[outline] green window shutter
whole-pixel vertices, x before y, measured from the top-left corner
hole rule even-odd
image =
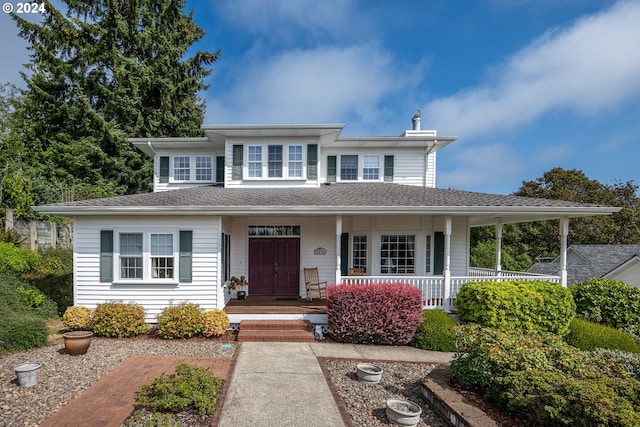
[[[387,182],[393,182],[394,172],[394,156],[392,155],[385,155],[384,158],[384,181]]]
[[[179,282],[192,283],[192,278],[192,230],[181,230],[179,238]]]
[[[327,159],[327,182],[336,182],[337,160],[337,156],[328,156]]]
[[[434,266],[433,271],[434,275],[442,275],[444,270],[444,232],[434,232]]]
[[[341,263],[341,276],[348,276],[349,247],[349,233],[341,233],[341,245],[340,249]]]
[[[318,144],[309,144],[307,147],[307,179],[317,179],[317,164]]]
[[[160,165],[159,178],[159,182],[162,183],[168,183],[169,181],[169,175],[170,171],[169,168],[170,160],[168,156],[162,156],[160,157],[159,158]]]
[[[220,156],[216,158],[216,183],[223,183],[224,181],[224,157]]]
[[[232,164],[232,180],[242,180],[243,176],[243,145],[233,145]]]
[[[113,230],[100,230],[100,282],[112,282],[113,280]]]

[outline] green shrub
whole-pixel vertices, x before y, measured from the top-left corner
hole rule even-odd
[[[528,333],[520,331],[500,331],[475,325],[466,325],[459,328],[458,342],[462,353],[457,353],[451,364],[451,377],[465,386],[479,387],[491,401],[508,412],[524,425],[549,426],[640,426],[640,380],[640,356],[607,350],[584,352],[566,344],[558,335],[546,333]]]
[[[20,236],[16,230],[12,228],[5,230],[0,228],[0,242],[9,243],[15,246],[19,246],[25,242],[26,238]]]
[[[623,282],[600,278],[595,278],[574,285],[570,288],[576,305],[577,316],[583,319],[615,328],[627,330],[640,337],[640,289],[630,286]]]
[[[449,352],[455,351],[455,330],[457,323],[449,314],[442,310],[437,309],[431,310],[424,310],[422,314],[423,318],[422,324],[418,328],[413,343],[415,347],[426,350]]]
[[[41,291],[49,298],[54,301],[57,305],[58,312],[62,314],[69,307],[73,305],[73,253],[72,249],[66,248],[47,248],[39,251],[40,261],[33,270],[23,274],[23,277],[33,286]]]
[[[198,367],[185,364],[178,364],[175,374],[169,375],[164,374],[148,383],[142,385],[137,397],[137,405],[166,412],[178,412],[190,406],[194,407],[203,415],[210,414],[214,412],[221,385],[221,379],[217,377],[207,368]]]
[[[0,273],[5,273],[17,275],[33,270],[37,265],[40,259],[39,255],[35,252],[29,249],[15,246],[9,243],[0,242]]]
[[[18,312],[2,307],[0,310],[0,315],[3,325],[0,329],[0,351],[4,352],[11,351],[27,351],[37,347],[47,346],[49,331],[44,318],[32,313],[26,312]]]
[[[640,353],[640,347],[632,337],[621,331],[604,325],[575,318],[570,323],[570,330],[565,339],[569,344],[582,350],[593,350],[600,348],[625,351],[633,353]]]
[[[158,332],[159,336],[165,339],[188,338],[200,335],[203,331],[204,327],[202,310],[198,304],[184,302],[178,305],[165,307],[157,318]]]
[[[456,303],[461,320],[479,324],[483,326],[500,329],[547,332],[563,335],[567,333],[569,322],[575,315],[575,305],[569,290],[556,283],[543,281],[515,281],[493,282],[484,281],[466,283],[457,294]]]
[[[180,427],[183,425],[178,420],[174,419],[172,414],[168,413],[155,412],[145,413],[145,411],[137,410],[120,426],[123,427]]]
[[[203,329],[202,334],[206,337],[218,336],[224,334],[229,326],[230,322],[228,315],[222,310],[215,309],[207,311],[203,314],[202,320],[203,324]]]
[[[112,301],[106,303],[98,304],[93,316],[93,332],[97,335],[107,337],[127,338],[143,334],[148,331],[149,326],[145,321],[145,311],[142,306],[134,303],[125,303]]]
[[[71,306],[66,309],[63,315],[62,320],[65,327],[70,330],[83,330],[92,331],[92,312],[90,308],[82,306]]]

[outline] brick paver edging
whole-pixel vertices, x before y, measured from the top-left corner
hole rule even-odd
[[[45,421],[40,427],[77,427],[84,426],[119,427],[134,410],[135,395],[142,384],[164,373],[171,374],[175,372],[175,366],[181,363],[210,368],[213,373],[224,381],[218,402],[217,408],[221,407],[228,387],[230,376],[238,351],[235,350],[233,358],[209,358],[182,356],[132,356]]]

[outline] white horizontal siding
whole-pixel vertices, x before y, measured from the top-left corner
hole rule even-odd
[[[98,304],[113,300],[119,300],[141,304],[145,308],[148,322],[155,322],[157,316],[165,306],[186,301],[197,303],[205,310],[216,309],[221,288],[218,278],[218,258],[220,234],[217,217],[168,217],[162,218],[138,216],[134,217],[79,217],[75,219],[74,258],[74,304],[95,308]],[[100,230],[129,231],[155,231],[162,230],[171,231],[180,230],[193,230],[192,282],[175,285],[146,282],[137,284],[100,283],[99,277],[100,237]],[[118,266],[118,261],[114,256],[114,264]]]
[[[623,269],[618,272],[614,272],[614,274],[608,275],[606,277],[614,280],[621,281],[631,286],[635,287],[640,288],[640,263],[634,263],[627,268]]]

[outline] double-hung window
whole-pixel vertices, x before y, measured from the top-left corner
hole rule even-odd
[[[173,238],[173,234],[151,234],[150,239],[151,277],[152,279],[159,279],[174,278],[174,259]]]
[[[415,235],[381,235],[381,249],[380,256],[381,274],[415,274]]]
[[[176,156],[173,158],[174,162],[174,174],[173,178],[177,181],[190,181],[190,156]]]
[[[294,177],[301,178],[303,170],[302,166],[303,164],[302,150],[302,146],[298,145],[293,145],[288,147],[288,177]]]
[[[212,156],[195,156],[195,171],[196,181],[211,181],[213,177],[213,169]]]
[[[143,279],[143,233],[120,233],[120,278],[125,279]]]
[[[380,174],[380,156],[376,155],[363,155],[363,180],[379,180]]]
[[[248,177],[262,177],[262,146],[248,146]]]
[[[283,175],[282,171],[283,169],[283,145],[268,145],[268,177],[273,178],[281,178]]]
[[[358,180],[358,155],[342,155],[340,158],[340,178],[342,181],[353,180]]]

